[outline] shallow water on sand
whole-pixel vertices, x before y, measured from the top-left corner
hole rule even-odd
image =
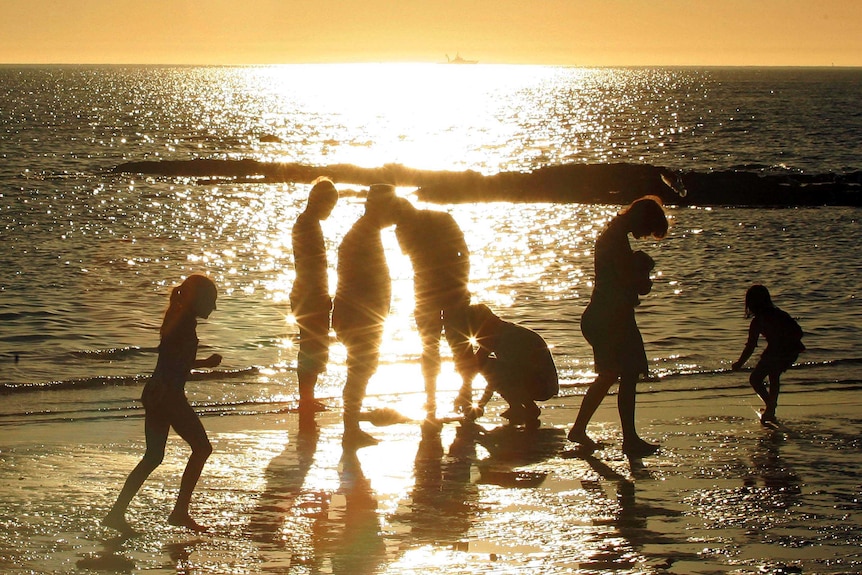
[[[11,113],[2,120],[10,145],[0,166],[0,265],[6,273],[0,288],[0,571],[6,573],[163,572],[252,573],[839,573],[860,571],[859,403],[862,357],[858,210],[842,208],[764,210],[668,208],[674,223],[663,242],[634,242],[657,259],[655,287],[637,311],[652,369],[662,379],[640,383],[638,416],[644,436],[663,444],[661,453],[637,465],[622,457],[613,397],[607,399],[589,431],[608,444],[592,458],[577,457],[563,439],[591,374],[591,354],[577,321],[590,295],[594,239],[619,206],[489,204],[426,206],[450,211],[464,230],[471,253],[471,290],[502,316],[536,329],[553,345],[563,395],[546,404],[542,430],[532,435],[498,431],[475,437],[447,425],[439,439],[423,438],[416,422],[371,430],[382,444],[345,458],[340,445],[340,395],[345,373],[343,348],[337,344],[318,391],[333,409],[319,416],[317,433],[299,428],[295,408],[295,332],[286,298],[293,281],[289,231],[307,196],[308,185],[131,176],[105,172],[126,160],[209,158],[380,166],[393,162],[434,170],[473,169],[485,174],[573,162],[644,162],[681,169],[828,174],[857,169],[859,71],[762,71],[489,69],[457,86],[473,95],[467,107],[449,97],[428,116],[414,112],[442,92],[419,94],[401,78],[391,101],[362,100],[332,68],[251,69],[41,68],[0,70]],[[194,270],[211,273],[221,289],[217,313],[200,325],[201,353],[221,352],[226,362],[212,374],[195,374],[187,389],[216,447],[192,504],[196,519],[214,529],[196,536],[166,524],[188,448],[173,436],[165,462],[134,501],[128,519],[144,534],[124,541],[97,524],[143,450],[140,387],[154,365],[159,323],[172,285]],[[757,402],[743,375],[726,372],[744,344],[743,294],[753,281],[767,284],[779,305],[801,321],[808,351],[785,377],[779,413],[787,428],[769,432],[756,423]],[[386,406],[419,418],[424,411],[409,266],[388,229],[385,236],[395,293],[380,370],[370,384],[367,407]],[[363,209],[350,182],[338,182],[346,196],[325,226],[333,275],[336,246]],[[459,383],[448,361],[441,376],[439,406],[450,406]],[[480,423],[490,430],[501,423],[497,401]],[[367,82],[365,67],[345,69],[354,84]],[[464,73],[434,68],[436,76]],[[266,133],[282,141],[263,144]]]
[[[560,397],[545,404],[543,427],[534,432],[500,427],[500,403],[493,402],[480,430],[447,424],[439,435],[424,435],[417,422],[369,429],[382,443],[350,454],[341,450],[338,412],[319,413],[316,426],[301,425],[296,414],[204,417],[215,448],[192,503],[196,520],[211,527],[211,533],[193,534],[166,524],[188,448],[178,438],[171,439],[166,459],[132,504],[128,519],[143,535],[126,540],[97,525],[126,474],[142,452],[141,420],[52,423],[4,430],[0,480],[5,485],[0,514],[5,539],[0,545],[0,568],[4,573],[165,572],[256,573],[849,573],[862,569],[862,518],[857,471],[861,454],[858,390],[790,394],[782,406],[784,426],[776,430],[760,427],[750,392],[731,391],[717,399],[709,390],[647,394],[638,402],[642,434],[663,444],[657,456],[630,462],[619,452],[619,428],[612,397],[600,409],[590,430],[606,446],[588,457],[574,451],[564,438],[579,402],[577,396]]]

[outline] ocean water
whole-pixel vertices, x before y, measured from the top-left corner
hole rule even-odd
[[[290,230],[305,202],[308,184],[115,173],[112,169],[126,162],[205,159],[291,162],[321,168],[338,164],[370,168],[393,164],[431,171],[473,170],[486,175],[573,163],[636,163],[702,172],[733,170],[763,174],[841,175],[862,170],[862,71],[827,69],[588,69],[543,67],[400,65],[246,67],[176,67],[0,66],[0,385],[0,429],[49,422],[100,422],[140,416],[139,390],[155,364],[159,325],[171,287],[192,272],[208,272],[220,287],[218,310],[198,327],[202,355],[217,351],[225,358],[220,368],[193,376],[186,389],[200,412],[210,415],[287,413],[296,406],[294,327],[287,298],[293,278]],[[632,242],[656,258],[655,286],[637,310],[654,379],[639,386],[643,398],[690,390],[746,392],[746,376],[725,376],[745,343],[744,292],[751,283],[767,284],[777,304],[801,322],[808,350],[783,380],[785,398],[859,388],[862,383],[862,307],[860,303],[859,210],[851,207],[761,208],[667,206],[672,225],[665,241]],[[593,378],[591,352],[577,325],[591,292],[593,241],[620,205],[491,202],[420,206],[449,211],[463,228],[471,254],[471,287],[475,301],[489,304],[500,316],[539,331],[553,348],[564,396],[577,396]],[[417,375],[420,344],[412,321],[412,273],[390,230],[383,233],[393,277],[393,300],[379,373],[369,387],[368,405],[394,405],[408,414],[421,414],[423,384]],[[363,209],[356,182],[336,182],[344,196],[325,226],[333,288],[336,246]],[[338,407],[345,374],[344,349],[335,342],[328,371],[318,384],[318,395]],[[441,396],[453,397],[459,382],[447,362],[440,382]],[[402,186],[398,193],[411,198],[416,189]]]
[[[518,66],[334,65],[236,68],[202,67],[0,67],[2,162],[0,169],[0,231],[3,241],[0,293],[0,383],[7,394],[30,388],[112,387],[117,383],[139,383],[154,365],[157,331],[170,287],[195,270],[211,274],[222,290],[217,313],[199,328],[203,346],[224,354],[224,365],[204,383],[211,402],[288,401],[295,395],[293,329],[287,297],[293,276],[289,232],[309,189],[304,184],[218,181],[111,173],[117,165],[134,160],[247,159],[321,166],[342,164],[373,168],[393,163],[424,170],[473,170],[488,174],[569,163],[641,163],[695,171],[729,170],[839,174],[860,170],[862,71],[823,69],[588,69]],[[658,260],[656,287],[640,307],[639,319],[657,375],[726,370],[744,338],[742,295],[751,282],[762,282],[807,331],[805,366],[854,365],[860,358],[857,240],[859,236],[858,210],[840,207],[770,210],[669,208],[674,220],[668,240],[642,245]],[[473,293],[504,317],[540,330],[553,347],[565,386],[589,381],[591,353],[578,331],[577,321],[590,292],[593,240],[619,206],[490,203],[426,207],[449,210],[464,229],[471,254]],[[387,364],[417,361],[418,346],[411,319],[411,271],[388,230],[385,234],[394,278],[393,312],[383,353]],[[338,182],[345,196],[325,227],[333,276],[337,243],[363,209],[351,182]],[[321,386],[325,394],[337,397],[344,371],[336,345],[333,364]]]

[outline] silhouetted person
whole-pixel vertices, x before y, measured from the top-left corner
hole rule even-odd
[[[747,291],[745,299],[746,317],[752,317],[746,344],[739,358],[732,366],[733,371],[739,371],[752,354],[757,345],[759,337],[763,335],[767,342],[767,346],[751,373],[749,380],[752,387],[765,404],[761,417],[762,423],[778,423],[775,414],[780,388],[780,374],[791,367],[805,347],[802,342],[803,332],[800,326],[790,315],[773,304],[768,289],[762,285],[753,285]],[[768,390],[763,381],[768,377],[769,383]]]
[[[141,399],[145,409],[146,453],[128,477],[113,507],[101,523],[129,535],[135,533],[124,517],[127,507],[146,479],[163,460],[167,438],[171,427],[191,446],[192,452],[182,477],[180,489],[175,506],[168,519],[169,524],[186,527],[196,531],[206,530],[191,518],[188,508],[193,491],[212,448],[202,424],[186,398],[184,388],[191,369],[215,367],[220,364],[222,357],[215,353],[205,359],[196,359],[198,340],[196,333],[197,318],[207,318],[216,307],[217,292],[215,284],[206,276],[194,274],[173,289],[160,331],[161,336],[156,367],[150,380],[145,384]]]
[[[360,429],[359,418],[368,382],[377,369],[385,319],[389,315],[391,295],[391,281],[380,232],[395,223],[397,203],[393,185],[375,184],[368,192],[364,213],[346,234],[338,250],[337,274],[338,280],[334,302],[332,323],[338,337],[345,345],[347,352],[347,378],[343,392],[344,408],[344,446],[355,447],[377,444],[377,440]]]
[[[544,401],[556,395],[559,391],[558,376],[552,355],[545,340],[537,333],[525,327],[500,319],[484,304],[470,306],[470,322],[478,347],[476,357],[479,371],[485,378],[487,385],[477,407],[482,410],[496,391],[508,402],[509,408],[500,415],[514,425],[539,426],[540,409],[535,401]]]
[[[468,286],[469,274],[469,254],[463,233],[452,216],[444,212],[418,209],[404,198],[400,202],[396,235],[402,250],[410,258],[414,271],[415,319],[422,343],[421,364],[426,393],[426,412],[429,420],[436,420],[436,384],[440,369],[440,337],[444,334],[452,351],[456,369],[462,379],[462,386],[455,404],[455,409],[463,411],[472,406],[472,381],[476,373],[475,361],[469,339],[468,312],[470,297]]]
[[[654,237],[659,240],[667,235],[668,223],[660,199],[654,196],[646,196],[634,202],[612,220],[596,241],[595,252],[595,279],[591,300],[581,318],[582,333],[593,348],[595,369],[598,375],[585,394],[576,421],[568,435],[569,440],[579,443],[584,449],[592,451],[598,446],[586,433],[588,423],[614,382],[619,381],[618,407],[623,435],[623,450],[629,457],[640,457],[654,453],[659,447],[640,439],[635,428],[636,384],[640,377],[648,373],[648,366],[642,338],[635,320],[635,308],[639,303],[639,294],[644,295],[652,288],[647,276],[653,262],[632,251],[628,238],[629,233],[636,238]]]
[[[314,392],[318,377],[325,369],[328,361],[331,300],[329,293],[326,250],[320,222],[329,217],[338,199],[338,192],[330,180],[319,178],[311,188],[306,208],[298,217],[292,230],[292,244],[296,277],[290,293],[291,307],[299,328],[299,348],[297,360],[297,371],[299,391],[299,407],[301,412],[312,412],[325,410],[325,406],[315,399]]]

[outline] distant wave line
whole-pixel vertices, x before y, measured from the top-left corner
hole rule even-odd
[[[151,375],[136,374],[121,376],[101,376],[35,383],[8,383],[0,384],[0,395],[7,395],[15,393],[21,393],[47,391],[60,391],[74,389],[93,389],[110,386],[127,386],[143,384],[150,379]],[[259,372],[260,368],[256,366],[242,368],[233,370],[193,371],[187,380],[191,381],[229,379],[242,377]]]
[[[100,376],[34,383],[0,383],[0,395],[45,391],[60,391],[74,389],[94,389],[111,386],[115,387],[141,385],[150,379],[150,374],[132,374],[134,375]],[[236,369],[222,370],[193,371],[189,377],[189,381],[212,381],[242,378],[261,373],[261,366],[249,366]],[[683,370],[665,373],[648,379],[645,383],[654,383],[658,385],[665,381],[673,381],[697,377],[723,376],[733,372],[728,368],[717,369],[701,369]],[[827,367],[862,364],[862,358],[843,358],[834,360],[815,362],[804,362],[796,364],[790,369],[797,371]],[[592,378],[580,378],[576,380],[561,381],[560,385],[561,389],[570,389],[585,388],[592,382]],[[134,352],[143,352],[145,348],[121,348],[124,350]],[[747,387],[747,377],[744,377],[741,386]],[[404,361],[394,361],[390,363],[404,363]],[[413,364],[418,360],[407,360]],[[747,369],[741,373],[751,371]]]

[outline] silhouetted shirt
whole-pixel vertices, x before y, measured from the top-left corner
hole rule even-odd
[[[786,312],[777,307],[772,307],[761,312],[752,318],[749,328],[748,340],[745,346],[751,349],[755,349],[760,335],[763,335],[767,342],[767,348],[764,353],[785,355],[792,354],[798,354],[806,349],[802,342],[803,332],[798,323]]]
[[[153,373],[152,379],[155,384],[165,384],[174,389],[183,389],[195,361],[199,341],[196,334],[197,321],[191,313],[185,313],[169,319],[170,323],[160,340],[157,363]]]
[[[448,213],[430,210],[418,210],[396,226],[396,235],[402,250],[411,260],[414,272],[414,287],[417,306],[428,305],[442,307],[465,299],[469,302],[468,286],[469,274],[469,254],[463,233],[452,216]]]
[[[323,234],[319,219],[304,211],[298,217],[292,230],[292,243],[296,276],[290,295],[291,301],[301,304],[307,301],[314,302],[325,301],[328,309],[329,290],[327,270],[327,258]]]
[[[367,326],[382,325],[389,312],[391,295],[391,280],[381,238],[381,230],[366,216],[362,216],[350,229],[339,246],[337,268],[338,281],[334,302],[332,324],[336,331]]]
[[[501,321],[494,324],[487,324],[478,330],[476,336],[479,349],[477,356],[481,370],[487,357],[492,353],[495,357],[495,369],[497,373],[504,374],[503,380],[494,380],[500,383],[522,386],[530,390],[531,399],[546,400],[559,392],[558,375],[552,355],[545,340],[536,332],[525,327],[508,321]]]

